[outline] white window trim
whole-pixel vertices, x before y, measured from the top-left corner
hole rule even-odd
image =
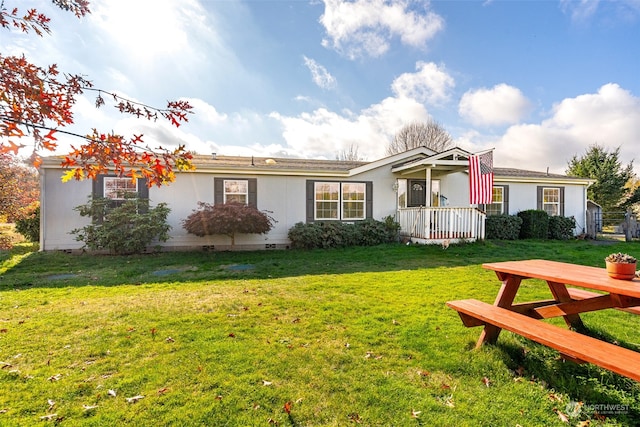
[[[495,215],[500,215],[505,213],[504,204],[504,196],[505,190],[504,186],[494,186],[492,190],[493,191],[498,190],[502,193],[501,202],[496,202],[494,201],[489,205],[486,206],[492,206],[499,205],[499,213],[495,213],[493,212],[490,214]],[[495,198],[492,199],[495,200]]]
[[[130,183],[132,179],[128,178],[114,177],[105,176],[103,182],[103,196],[109,199],[118,201],[127,199],[123,196],[124,197],[109,197],[109,193],[113,190],[107,190],[108,182],[116,182],[125,181]],[[125,189],[124,193],[133,193],[138,194],[138,181],[136,178],[135,183],[135,190]],[[118,190],[118,188],[115,189]]]
[[[543,187],[542,190],[542,209],[548,213],[546,206],[556,206],[555,212],[556,210],[556,212],[554,216],[559,216],[560,214],[560,188],[556,187]],[[557,202],[549,202],[545,201],[545,192],[548,190],[552,190],[557,193]]]
[[[367,211],[367,185],[363,182],[351,182],[321,181],[314,181],[314,202],[313,206],[314,214],[314,220],[319,221],[357,221],[366,219]],[[334,184],[338,185],[338,200],[330,200],[318,199],[316,198],[318,185],[324,185],[327,184]],[[343,184],[357,184],[363,186],[363,200],[343,200]],[[336,203],[339,216],[338,218],[324,218],[318,217],[318,202],[331,203]],[[344,207],[344,202],[351,202],[362,203],[362,217],[356,218],[345,218]]]
[[[341,220],[348,221],[353,221],[362,220],[366,219],[366,184],[361,182],[344,182],[340,184],[340,208]],[[343,200],[343,187],[345,184],[354,185],[361,185],[363,188],[362,195],[363,193],[363,200]],[[346,202],[354,203],[358,203],[362,205],[362,217],[352,217],[346,218],[344,213],[345,209],[345,204]]]
[[[249,200],[249,184],[248,180],[238,179],[223,179],[223,203],[227,203],[227,196],[230,195],[236,196],[239,195],[244,195],[245,199],[245,204],[248,204]],[[226,182],[244,182],[246,191],[244,192],[227,192]]]

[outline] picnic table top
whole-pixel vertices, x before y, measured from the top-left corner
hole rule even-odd
[[[609,278],[605,268],[594,267],[540,259],[530,259],[532,260],[511,261],[482,264],[483,268],[496,271],[497,275],[505,274],[517,276],[524,278],[532,278],[602,291],[614,294],[640,298],[640,278],[636,277],[632,280],[624,280]]]

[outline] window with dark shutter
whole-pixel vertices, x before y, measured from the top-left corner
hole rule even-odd
[[[564,216],[564,205],[565,187],[555,187],[537,186],[537,209],[546,211],[551,216]]]
[[[321,221],[355,221],[373,217],[373,206],[372,181],[361,182],[319,181],[309,180],[306,184],[306,222]]]
[[[246,204],[257,208],[257,179],[253,178],[214,178],[214,204],[233,203],[231,202]]]

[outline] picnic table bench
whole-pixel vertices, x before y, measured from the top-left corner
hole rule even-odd
[[[488,343],[495,343],[502,328],[557,350],[567,359],[579,363],[589,362],[640,382],[640,353],[578,332],[584,328],[580,313],[612,308],[623,310],[640,315],[640,279],[620,280],[610,278],[604,268],[590,267],[545,260],[525,260],[483,264],[484,268],[495,271],[502,284],[494,305],[471,299],[448,301],[447,305],[457,311],[466,327],[485,326],[475,347]],[[531,278],[545,280],[554,298],[544,300],[520,303],[513,303],[522,280]],[[540,320],[562,316],[570,330]]]

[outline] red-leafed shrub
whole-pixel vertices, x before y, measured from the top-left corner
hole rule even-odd
[[[198,202],[199,209],[193,211],[183,222],[183,227],[190,233],[198,236],[213,235],[226,235],[230,237],[234,246],[235,238],[236,234],[264,234],[269,232],[276,221],[266,213],[252,206],[239,203],[230,203],[210,205],[204,202]]]

